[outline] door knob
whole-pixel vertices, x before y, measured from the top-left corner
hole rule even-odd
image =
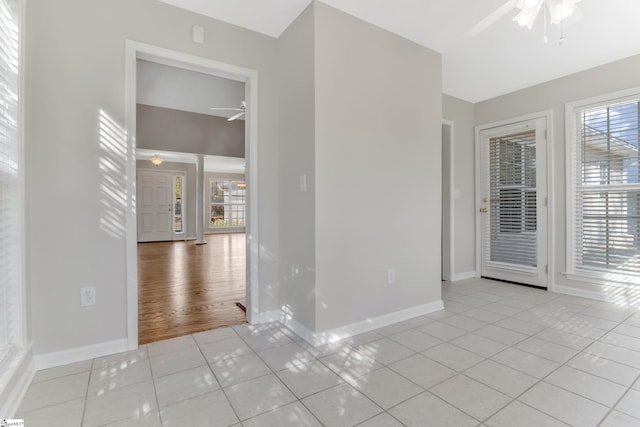
[[[486,213],[488,212],[488,208],[484,207],[482,208],[480,208],[480,212],[482,213]]]

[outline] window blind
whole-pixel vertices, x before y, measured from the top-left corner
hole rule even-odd
[[[0,373],[8,362],[8,357],[15,346],[17,321],[16,293],[21,284],[20,257],[20,200],[18,118],[18,74],[19,52],[18,5],[17,0],[0,0]]]
[[[489,165],[490,183],[490,225],[489,253],[491,261],[533,267],[537,266],[537,206],[535,130],[490,139]]]
[[[575,110],[576,125],[575,158],[577,163],[574,168],[575,181],[575,272],[598,273],[612,273],[635,276],[640,276],[639,208],[640,204],[639,159],[639,135],[638,131],[640,107],[638,98],[582,108]]]

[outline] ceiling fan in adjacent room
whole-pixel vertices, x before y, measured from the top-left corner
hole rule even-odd
[[[240,108],[232,107],[213,107],[209,109],[211,110],[224,111],[236,111],[237,113],[228,118],[227,121],[232,121],[238,119],[242,117],[246,114],[246,102],[242,100]]]
[[[475,25],[465,33],[468,36],[476,36],[494,24],[504,16],[514,10],[519,10],[518,14],[512,18],[521,26],[531,29],[541,11],[544,22],[545,36],[545,44],[547,24],[560,24],[563,32],[562,25],[566,19],[575,15],[579,12],[577,4],[583,0],[509,0]],[[564,34],[561,34],[560,43],[564,42]]]

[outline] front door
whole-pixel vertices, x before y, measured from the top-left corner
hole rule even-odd
[[[481,228],[481,276],[547,288],[548,283],[547,252],[547,241],[546,120],[541,118],[522,122],[480,130],[481,182],[478,202]]]
[[[167,241],[172,240],[172,210],[173,206],[172,195],[172,173],[151,171],[138,171],[137,178],[137,208],[138,230],[138,242],[163,241]]]

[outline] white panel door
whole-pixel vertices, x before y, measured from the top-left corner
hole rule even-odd
[[[479,210],[481,229],[481,275],[485,277],[547,288],[547,222],[546,119],[537,119],[480,131],[481,179],[481,188],[479,196]]]
[[[139,171],[137,175],[137,196],[138,242],[163,241],[167,241],[172,239],[172,209],[173,205],[172,196],[172,180],[173,174],[164,172],[146,171]]]

